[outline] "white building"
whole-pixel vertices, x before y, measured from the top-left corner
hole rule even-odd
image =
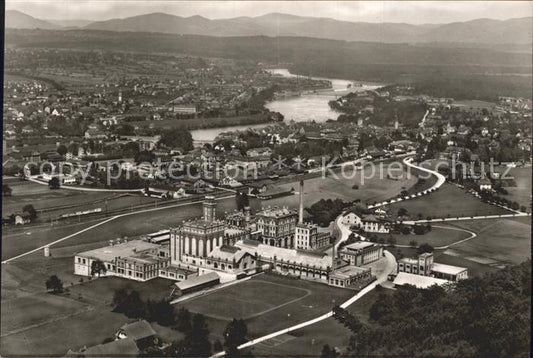
[[[375,216],[371,214],[367,215],[360,215],[360,216],[352,211],[343,214],[342,223],[351,227],[356,227],[362,229],[366,232],[373,233],[389,233],[389,221],[384,218]]]

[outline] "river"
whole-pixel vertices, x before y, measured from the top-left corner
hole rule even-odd
[[[307,121],[324,122],[330,119],[336,120],[341,113],[330,108],[329,101],[333,100],[349,93],[378,88],[383,85],[372,83],[365,83],[358,81],[352,81],[340,79],[332,79],[316,77],[309,77],[311,78],[331,81],[332,88],[320,90],[315,93],[305,93],[300,96],[278,99],[267,103],[266,106],[269,110],[281,113],[287,121],[303,122]],[[193,138],[197,143],[213,141],[217,135],[223,132],[240,130],[244,130],[248,128],[264,128],[272,123],[265,123],[249,126],[236,126],[195,130],[191,131]],[[292,74],[286,69],[272,69],[268,72],[285,77],[299,77],[296,75]]]

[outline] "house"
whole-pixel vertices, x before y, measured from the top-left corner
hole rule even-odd
[[[102,139],[106,138],[106,136],[105,132],[95,128],[89,128],[85,133],[85,138],[90,139]]]
[[[478,181],[479,190],[489,190],[489,192],[492,188],[492,184],[490,180],[487,178],[485,177]]]
[[[29,213],[25,212],[24,213],[15,215],[15,222],[14,220],[15,225],[22,225],[27,224],[31,222],[31,216]]]
[[[112,342],[101,344],[87,348],[85,347],[77,351],[69,350],[66,355],[66,357],[74,357],[78,358],[83,357],[108,357],[129,356],[134,357],[138,355],[140,351],[136,343],[131,339],[127,338],[112,341]]]
[[[156,336],[156,333],[148,322],[144,320],[138,320],[138,321],[131,323],[123,325],[115,334],[115,338],[118,340],[129,339],[133,340],[139,349],[142,350],[152,345]]]
[[[246,155],[249,157],[270,157],[272,154],[272,149],[268,147],[261,147],[259,148],[254,148],[247,150]]]
[[[354,211],[349,211],[343,215],[342,222],[343,224],[348,225],[352,227],[354,226],[363,230],[366,232],[379,233],[389,233],[389,221],[382,217],[378,217],[372,214],[365,214],[359,215],[353,212]]]

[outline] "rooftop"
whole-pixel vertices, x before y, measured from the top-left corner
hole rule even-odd
[[[370,268],[366,267],[364,268],[355,266],[347,265],[345,266],[337,269],[333,272],[332,276],[335,278],[348,278],[355,275],[368,271],[370,271]]]
[[[412,285],[418,288],[424,289],[430,287],[434,285],[442,285],[449,282],[449,281],[432,277],[413,274],[402,272],[400,272],[393,281],[394,285],[402,286],[403,285]]]
[[[285,207],[283,208],[274,207],[272,208],[266,208],[257,213],[256,216],[275,217],[284,217],[288,216],[297,215],[296,211]]]
[[[452,275],[456,275],[466,270],[467,270],[467,268],[449,265],[437,263],[433,263],[432,271]]]
[[[138,321],[131,323],[123,325],[120,329],[122,331],[127,335],[127,337],[132,339],[136,341],[145,338],[156,335],[156,333],[148,322],[144,320],[138,320]]]
[[[159,245],[151,243],[141,240],[131,240],[133,241],[126,242],[112,246],[108,246],[100,248],[79,253],[77,255],[98,259],[105,262],[109,262],[118,257],[128,257],[137,255],[140,253],[153,249],[157,249]]]
[[[344,250],[352,251],[356,251],[363,250],[363,249],[375,246],[377,245],[371,242],[361,241],[360,241],[358,242],[357,242],[344,246]]]
[[[189,289],[202,284],[218,280],[220,280],[220,276],[216,273],[215,272],[211,272],[206,274],[192,277],[180,282],[176,282],[175,284],[179,290],[184,290]]]
[[[83,350],[77,352],[70,349],[66,355],[68,357],[78,357],[82,356],[91,357],[96,357],[129,356],[136,356],[139,352],[138,348],[136,344],[131,338],[126,338],[113,341],[108,343],[96,345]]]
[[[252,245],[247,242],[239,241],[234,245],[252,254],[256,253],[267,258],[272,258],[275,256],[277,261],[287,261],[296,262],[299,264],[325,268],[331,265],[331,256],[325,255],[321,257],[316,255],[306,254],[293,249],[288,249],[262,244]]]

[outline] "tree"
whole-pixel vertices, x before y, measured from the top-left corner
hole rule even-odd
[[[57,275],[53,275],[45,282],[46,288],[49,292],[51,289],[53,293],[63,292],[63,284],[61,280],[59,279]]]
[[[67,147],[64,145],[62,144],[58,146],[56,150],[58,154],[61,154],[59,155],[64,156],[68,151]]]
[[[428,253],[432,253],[434,250],[434,248],[430,245],[427,243],[423,243],[418,247],[417,252],[419,254]]]
[[[418,245],[417,241],[415,240],[411,240],[409,243],[409,245],[413,247],[417,247]]]
[[[137,153],[136,154],[134,159],[137,164],[145,162],[149,162],[151,163],[155,159],[155,155],[150,151],[141,151]]]
[[[213,347],[213,351],[216,353],[220,352],[224,350],[224,349],[222,344],[219,339],[215,340]]]
[[[414,225],[413,228],[413,232],[417,235],[421,235],[425,234],[426,231],[424,226],[420,225]]]
[[[56,177],[52,177],[48,182],[49,188],[52,189],[59,189],[60,187],[60,182],[58,178]]]
[[[181,128],[174,128],[174,129],[163,132],[160,139],[159,144],[171,148],[181,148],[186,151],[189,151],[193,149],[193,141],[191,133],[187,129]]]
[[[10,188],[8,184],[3,184],[2,187],[3,191],[3,195],[4,197],[7,196],[11,196],[12,192],[11,186]]]
[[[149,309],[150,313],[148,318],[152,321],[154,321],[163,326],[170,326],[175,323],[174,306],[173,307],[167,299],[163,299],[159,301],[151,304]]]
[[[321,358],[331,358],[332,356],[332,351],[327,343],[322,348],[321,354]]]
[[[23,213],[24,212],[27,212],[30,216],[30,220],[33,220],[37,218],[37,212],[33,206],[34,205],[28,204],[22,208]]]
[[[208,338],[209,330],[205,318],[202,314],[195,314],[192,319],[192,323],[191,328],[186,334],[184,340],[184,356],[202,357],[206,357],[210,356],[211,350],[211,345]]]
[[[225,329],[223,335],[225,339],[225,346],[229,348],[233,347],[237,347],[247,341],[245,337],[246,337],[247,333],[247,327],[243,319],[233,319],[233,321],[228,324]]]
[[[175,329],[182,332],[186,332],[190,330],[191,328],[191,314],[186,308],[182,307],[178,310],[175,320],[176,323],[174,327],[174,329]]]
[[[398,210],[398,216],[402,216],[402,217],[407,215],[408,212],[407,209],[406,209],[402,207]]]
[[[98,275],[99,278],[101,274],[105,274],[107,271],[107,269],[105,265],[101,260],[97,259],[98,260],[94,260],[91,264],[91,276]]]

